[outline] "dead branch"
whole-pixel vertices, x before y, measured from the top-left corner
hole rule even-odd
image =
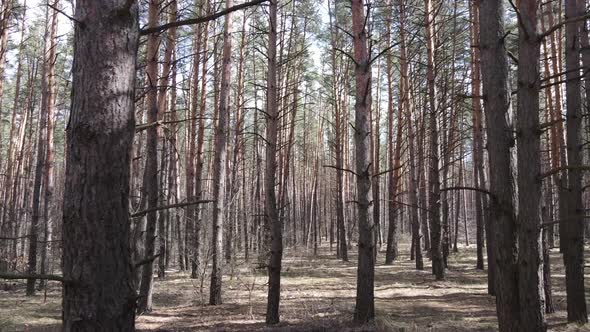
[[[134,218],[143,216],[151,212],[155,212],[160,210],[164,210],[174,208],[182,208],[188,206],[200,204],[204,204],[214,202],[213,200],[199,200],[197,201],[189,202],[173,204],[161,206],[144,210],[131,214],[131,218]]]

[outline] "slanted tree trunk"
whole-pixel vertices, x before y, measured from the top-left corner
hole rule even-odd
[[[507,53],[504,44],[504,22],[505,12],[504,1],[481,0],[479,13],[480,33],[481,66],[483,97],[487,127],[486,126],[488,141],[494,142],[488,146],[488,152],[490,168],[490,191],[493,196],[490,202],[490,219],[495,221],[494,235],[495,251],[496,277],[496,306],[500,331],[518,331],[520,324],[518,277],[516,218],[514,204],[514,189],[511,165],[511,149],[514,145],[512,130],[507,121],[511,106]]]
[[[540,4],[540,0],[520,0],[517,7],[520,12],[519,29],[519,51],[518,82],[517,127],[518,215],[519,230],[518,235],[518,252],[519,274],[518,278],[520,309],[520,324],[519,331],[546,331],[543,283],[543,265],[540,226],[540,205],[541,193],[540,166],[539,107],[540,67],[539,63],[540,55],[539,20],[538,16]]]
[[[375,241],[374,224],[371,218],[371,168],[370,139],[371,125],[369,120],[371,105],[371,70],[370,55],[368,51],[365,18],[364,0],[352,0],[352,30],[354,51],[356,87],[355,92],[355,119],[354,134],[356,167],[358,226],[359,235],[356,303],[354,315],[354,321],[361,323],[367,322],[373,319],[375,315],[374,302],[374,270],[375,260],[374,251]]]
[[[134,113],[134,94],[139,27],[136,3],[122,0],[105,2],[77,0],[74,17],[84,18],[84,28],[76,24],[75,29],[72,105],[67,134],[67,142],[63,214],[63,273],[65,281],[63,292],[63,331],[134,331],[135,305],[136,297],[134,289],[130,245],[129,200],[129,186],[132,142],[135,128]]]

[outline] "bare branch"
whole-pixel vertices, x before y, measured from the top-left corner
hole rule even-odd
[[[456,190],[470,190],[479,192],[484,193],[488,195],[493,197],[493,194],[489,191],[481,188],[462,186],[456,186],[454,187],[449,187],[440,189],[441,192],[445,191]]]
[[[40,274],[0,274],[0,279],[14,280],[31,279],[38,279],[56,281],[62,282],[66,282],[66,281],[63,277],[63,276],[56,275]]]
[[[341,168],[331,165],[323,165],[322,167],[328,168],[332,168],[338,170],[347,172],[351,173],[355,175],[359,175],[357,173],[349,169]]]
[[[173,204],[161,206],[144,210],[131,214],[131,218],[134,218],[143,216],[151,212],[155,212],[160,210],[164,210],[174,208],[182,208],[188,206],[202,204],[210,203],[214,201],[212,200],[199,200],[197,201],[189,202]]]
[[[205,16],[189,19],[172,22],[158,26],[150,28],[140,30],[140,35],[146,35],[163,31],[174,27],[178,27],[187,25],[191,25],[203,23],[214,20],[225,15],[235,11],[258,5],[268,1],[269,0],[252,0],[252,1],[233,6],[231,7],[213,14]]]

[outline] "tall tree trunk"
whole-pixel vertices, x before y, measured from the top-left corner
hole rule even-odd
[[[352,0],[352,30],[354,51],[356,87],[355,92],[355,119],[354,134],[356,167],[358,226],[359,231],[357,280],[356,304],[354,315],[354,320],[361,323],[370,321],[375,317],[374,300],[374,270],[375,260],[374,251],[375,241],[374,224],[371,218],[371,168],[370,139],[371,125],[369,120],[371,105],[371,67],[370,56],[367,46],[367,37],[365,17],[364,0]]]
[[[517,6],[520,12],[519,21],[519,46],[517,126],[517,134],[518,208],[519,240],[518,251],[519,275],[518,279],[520,308],[520,331],[546,331],[543,283],[543,265],[540,226],[540,214],[541,182],[539,178],[540,170],[540,139],[538,130],[539,122],[539,90],[540,82],[539,61],[540,57],[539,16],[540,0],[521,0]]]
[[[410,104],[411,100],[409,79],[408,58],[405,23],[406,25],[406,5],[405,0],[399,0],[400,34],[400,75],[403,86],[400,83],[400,112],[402,108],[408,128],[408,135],[409,177],[408,189],[409,193],[409,218],[411,227],[412,239],[412,245],[411,256],[414,257],[416,269],[423,270],[423,259],[421,245],[421,241],[420,222],[418,210],[418,182],[416,166],[415,147],[418,140],[415,133],[413,124],[417,122],[412,119],[412,108]]]
[[[168,163],[167,168],[168,192],[165,198],[165,204],[172,204],[172,196],[176,197],[175,189],[176,173],[176,156],[175,152],[176,146],[176,140],[175,123],[171,123],[173,131],[166,131],[162,138],[161,168],[163,171],[166,160]],[[173,71],[173,55],[176,45],[176,27],[167,31],[165,52],[163,62],[162,75],[159,80],[158,103],[158,110],[167,110],[168,87],[171,76],[176,74],[175,69]],[[167,244],[168,233],[167,230],[171,215],[170,211],[164,211],[158,220],[158,237],[159,249],[158,278],[164,278],[168,259],[171,249]],[[172,0],[169,7],[168,22],[175,22],[177,15],[177,4],[176,0]],[[169,107],[170,121],[176,121],[176,119],[172,120],[172,114],[176,115],[175,112],[176,93],[171,91],[171,101]],[[164,177],[162,173],[160,177],[161,188],[165,188]],[[167,119],[166,112],[161,112],[159,116],[161,120]],[[175,83],[175,78],[172,76],[172,82]]]
[[[136,3],[122,0],[105,2],[78,0],[75,7],[75,17],[84,17],[84,28],[76,24],[75,31],[72,103],[70,118],[67,131],[67,141],[63,215],[63,272],[65,281],[63,292],[63,331],[134,331],[135,305],[136,297],[134,289],[130,245],[129,200],[129,185],[132,142],[135,128],[134,113],[134,94],[139,27]]]
[[[516,217],[514,205],[514,188],[511,161],[511,149],[514,145],[514,140],[511,128],[508,124],[507,118],[510,113],[511,107],[507,53],[504,44],[504,18],[505,12],[504,1],[481,0],[479,13],[481,62],[481,68],[487,136],[489,141],[495,143],[488,145],[488,150],[490,169],[490,191],[493,197],[490,202],[490,219],[497,223],[494,229],[495,255],[496,273],[496,306],[500,331],[517,331],[520,325],[517,250],[517,238]]]
[[[206,45],[208,38],[208,23],[200,24],[194,28],[193,48],[195,55],[193,62],[193,68],[191,90],[190,120],[188,124],[188,152],[186,155],[186,192],[187,200],[196,200],[200,199],[201,190],[203,161],[202,156],[202,137],[204,137],[204,107],[201,107],[205,92],[201,82],[206,80],[207,60]],[[201,223],[198,206],[189,206],[185,213],[187,242],[186,240],[187,261],[190,263],[191,273],[191,278],[197,278],[199,274],[201,255],[201,235],[200,237]],[[207,4],[206,0],[196,1],[199,14],[203,15]],[[202,58],[202,73],[198,73]],[[200,56],[204,49],[204,57]],[[196,136],[198,127],[198,137]],[[201,43],[205,43],[204,47]]]
[[[14,167],[16,156],[19,152],[17,145],[17,140],[19,132],[17,129],[17,114],[21,111],[21,119],[26,117],[28,113],[25,108],[22,111],[19,106],[21,94],[21,83],[23,72],[23,61],[25,43],[26,25],[25,14],[26,16],[26,1],[23,2],[23,17],[20,28],[21,33],[17,59],[17,65],[14,83],[14,95],[9,136],[9,145],[7,149],[6,158],[5,176],[0,181],[0,190],[2,190],[2,205],[4,209],[2,212],[0,223],[0,230],[3,234],[7,234],[7,228],[17,228],[17,219],[14,212],[18,203],[17,195],[17,189],[19,181],[19,175],[20,167]],[[15,251],[11,251],[7,261],[12,261],[13,265],[16,265]],[[4,252],[5,254],[9,251],[7,247],[9,243],[5,242],[0,245],[0,252]],[[12,244],[14,245],[18,244],[16,240]]]
[[[575,322],[584,323],[588,322],[588,315],[586,305],[584,281],[584,218],[583,214],[584,208],[582,201],[582,172],[577,167],[582,164],[582,145],[581,141],[582,107],[580,79],[580,37],[581,23],[576,23],[566,24],[566,47],[565,51],[566,63],[566,115],[568,171],[567,173],[568,187],[566,191],[567,199],[564,205],[566,210],[564,214],[568,220],[563,223],[560,233],[565,267],[567,303],[567,317],[569,322]],[[568,19],[582,15],[585,11],[585,5],[579,0],[565,0],[565,14]]]
[[[200,200],[203,196],[204,143],[205,131],[206,126],[204,116],[205,118],[207,95],[206,96],[207,80],[207,55],[209,35],[208,26],[208,22],[200,25],[202,36],[201,46],[196,48],[203,51],[201,70],[201,79],[199,91],[200,93],[198,123],[198,131],[196,139],[196,144],[194,153],[196,158],[194,166],[194,176],[195,180],[194,187],[194,196],[195,200]],[[200,266],[201,246],[201,209],[198,209],[191,214],[194,221],[194,230],[191,249],[193,253],[191,265],[191,277],[200,268],[206,268]],[[200,12],[205,14],[205,8],[211,5],[208,0],[202,0]],[[195,94],[193,104],[194,110],[192,115],[196,117],[197,98]],[[197,130],[197,119],[193,123],[193,131]],[[197,78],[194,79],[195,89],[198,84]],[[194,74],[198,76],[198,70]]]
[[[478,17],[477,19],[478,11],[477,1],[470,1],[469,4],[470,17],[472,21],[471,38],[472,41],[471,54],[472,91],[473,95],[472,101],[473,151],[473,170],[474,188],[480,189],[480,183],[479,170],[483,165],[483,146],[481,119],[481,106],[479,97],[479,51],[476,46],[478,42],[480,31]],[[484,244],[483,200],[481,191],[474,192],[475,200],[476,238],[476,249],[477,255],[476,268],[483,270],[484,268],[483,248]]]
[[[154,124],[158,121],[158,104],[157,100],[158,90],[157,86],[158,76],[159,38],[157,34],[150,34],[148,37],[146,55],[147,62],[146,71],[148,87],[147,96],[147,119],[149,124],[153,124],[147,130],[146,146],[145,155],[146,163],[145,168],[144,185],[147,198],[147,209],[156,209],[159,201],[158,150],[158,126]],[[151,259],[155,254],[156,228],[157,224],[158,212],[154,210],[147,213],[147,217],[144,251],[145,258],[151,260],[142,266],[138,307],[138,313],[150,312],[152,308],[153,278],[153,265],[154,259]],[[158,0],[150,0],[148,11],[148,27],[153,27],[158,24],[160,7]]]
[[[406,90],[407,89],[406,82],[407,78],[400,74],[400,100],[398,108],[397,127],[397,131],[395,141],[395,151],[393,143],[394,138],[393,129],[394,125],[393,82],[393,56],[392,52],[388,52],[386,61],[386,65],[388,86],[388,165],[389,169],[388,178],[388,197],[387,201],[388,211],[388,219],[389,223],[387,241],[386,257],[385,264],[392,264],[398,255],[397,236],[397,230],[398,226],[396,221],[397,197],[399,182],[401,175],[401,152],[403,121],[403,112],[407,97]],[[407,73],[407,59],[403,57],[400,61],[400,72],[405,70]],[[388,24],[391,24],[392,8],[388,13]],[[391,44],[391,33],[388,33],[388,44]],[[405,66],[402,70],[401,66]]]
[[[51,42],[52,30],[53,13],[55,11],[47,7],[46,17],[47,23],[45,34],[45,43],[43,60],[42,79],[42,92],[41,107],[39,113],[39,123],[37,149],[37,157],[35,169],[35,177],[33,190],[32,217],[30,233],[29,260],[28,268],[31,273],[36,272],[39,225],[39,220],[42,213],[41,198],[42,184],[47,185],[46,176],[47,150],[48,119],[53,107],[52,103],[53,97],[52,83],[53,77],[53,60],[51,57],[55,44]],[[27,284],[27,294],[33,295],[35,279],[28,279]]]
[[[46,99],[45,107],[42,109],[46,118],[46,141],[47,145],[46,150],[46,158],[44,166],[44,198],[43,203],[44,241],[41,250],[41,260],[40,273],[45,274],[48,269],[48,253],[51,249],[53,227],[52,222],[51,210],[53,198],[54,184],[54,176],[53,172],[54,160],[54,133],[55,121],[54,116],[55,90],[55,73],[56,51],[57,44],[56,40],[57,28],[57,11],[51,9],[48,5],[47,10],[48,16],[45,52],[45,64],[46,76],[42,85],[42,98]],[[44,288],[46,284],[46,280],[40,280],[39,288]],[[58,0],[53,1],[53,7],[58,9]]]
[[[375,107],[370,108],[370,122],[375,122],[374,127],[370,129],[371,137],[371,150],[373,174],[378,175],[380,172],[380,97],[379,89],[376,89],[376,100]],[[371,178],[372,184],[373,204],[372,208],[375,237],[375,243],[374,252],[376,256],[382,243],[380,213],[381,215],[380,188],[379,176],[375,176]],[[377,84],[378,86],[381,79],[381,68],[380,63],[377,59]]]
[[[348,261],[348,253],[346,232],[345,225],[344,180],[344,174],[343,170],[344,165],[343,150],[343,131],[345,130],[342,125],[343,119],[340,94],[338,91],[338,78],[336,75],[337,62],[336,51],[336,43],[337,33],[336,29],[337,21],[336,10],[338,2],[334,1],[333,13],[330,6],[330,1],[328,1],[328,5],[331,28],[330,30],[332,47],[331,54],[332,67],[334,72],[334,76],[332,84],[334,103],[334,115],[335,119],[334,123],[335,129],[334,138],[336,166],[336,191],[335,195],[336,205],[337,243],[338,241],[337,256],[344,261]]]
[[[267,102],[266,109],[267,113],[266,144],[266,170],[264,186],[266,211],[266,223],[270,229],[270,258],[268,266],[269,283],[268,290],[268,297],[266,317],[266,324],[270,325],[279,323],[280,318],[279,314],[279,310],[281,279],[281,270],[283,249],[282,238],[282,224],[276,204],[276,197],[275,188],[277,161],[276,157],[277,149],[278,116],[277,97],[277,60],[276,56],[277,36],[277,4],[278,0],[270,0],[269,18],[268,51],[267,90]]]
[[[217,305],[222,303],[222,283],[223,261],[222,257],[223,247],[223,227],[226,210],[225,194],[227,146],[227,137],[230,108],[230,91],[231,69],[231,14],[226,14],[225,19],[223,37],[222,64],[221,73],[221,85],[219,93],[219,112],[214,137],[214,147],[215,151],[212,168],[213,172],[212,182],[213,190],[213,205],[211,242],[212,256],[212,266],[209,305]],[[232,0],[226,0],[226,8],[232,7]]]
[[[13,14],[15,2],[6,0],[4,0],[0,5],[0,99],[2,99],[4,92],[5,77],[6,59],[8,51],[9,42],[9,33],[11,18]],[[0,103],[0,124],[3,120],[3,114],[2,103]],[[3,134],[0,129],[0,153],[2,150],[2,139]],[[0,170],[2,165],[3,160],[0,159]]]
[[[438,108],[436,102],[435,72],[434,55],[434,18],[431,0],[425,0],[425,21],[427,52],[427,83],[428,87],[429,127],[430,134],[429,138],[430,152],[428,177],[429,187],[429,217],[431,232],[431,243],[432,271],[437,280],[443,280],[445,275],[445,271],[441,247],[441,233],[440,200],[441,196],[440,191],[439,156],[439,143],[437,117]]]

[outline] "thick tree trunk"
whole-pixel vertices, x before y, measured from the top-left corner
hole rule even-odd
[[[567,135],[566,133],[568,168],[567,176],[568,184],[564,215],[568,220],[562,225],[560,233],[565,267],[567,303],[567,317],[569,322],[575,322],[584,323],[588,322],[588,315],[586,305],[584,281],[584,218],[583,214],[584,208],[582,201],[582,171],[576,168],[582,164],[582,144],[581,140],[582,106],[580,83],[580,23],[566,24],[566,47],[565,51],[566,63],[566,108],[567,112],[566,123]],[[578,5],[579,0],[565,0],[565,14],[568,19],[582,15],[585,10],[585,5]]]
[[[63,331],[133,331],[134,325],[136,296],[134,289],[130,247],[129,198],[129,183],[132,141],[135,129],[134,112],[134,89],[139,27],[136,3],[122,0],[105,2],[77,0],[74,17],[84,17],[84,28],[76,24],[75,29],[72,105],[67,134],[67,142],[63,216],[63,273],[65,281],[63,292]]]
[[[496,306],[500,331],[518,331],[520,323],[518,281],[516,218],[514,204],[514,189],[511,165],[511,149],[515,143],[506,117],[510,114],[511,100],[508,76],[508,65],[507,54],[504,44],[504,21],[505,9],[503,1],[487,0],[481,0],[479,14],[480,32],[481,68],[487,134],[488,140],[495,143],[488,146],[488,150],[490,169],[490,191],[493,196],[490,202],[490,219],[496,223],[494,230],[495,252],[496,276]]]
[[[519,277],[518,277],[520,308],[520,331],[546,331],[543,283],[543,266],[540,221],[541,182],[538,176],[540,172],[540,139],[538,130],[539,122],[539,89],[540,83],[539,62],[540,56],[539,21],[538,16],[540,4],[540,0],[521,0],[518,5],[520,13],[519,32],[519,49],[518,86],[517,127],[518,217],[519,230],[518,237],[519,244],[518,249]]]

